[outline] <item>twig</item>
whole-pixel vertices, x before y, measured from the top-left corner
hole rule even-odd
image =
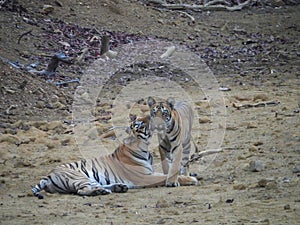
[[[271,106],[275,106],[281,103],[278,101],[270,101],[268,102],[261,102],[253,104],[248,103],[246,104],[237,105],[236,103],[233,103],[233,107],[237,109],[245,108],[245,109],[249,108],[262,107]]]
[[[200,152],[196,154],[194,154],[195,156],[188,161],[184,166],[188,166],[191,163],[205,156],[213,154],[219,153],[223,151],[223,149],[211,149],[213,150],[208,150]]]
[[[111,131],[106,132],[100,136],[100,139],[107,138],[114,136],[115,136],[115,131],[113,130],[109,130]]]
[[[163,58],[161,59],[169,57],[174,53],[176,48],[174,47],[176,46],[172,46],[168,48],[166,52],[161,55],[160,58]]]
[[[190,18],[193,23],[195,20],[195,18],[186,12],[182,11],[179,11],[179,13],[183,14]]]
[[[211,0],[213,1],[209,1],[205,3],[204,2],[204,6],[208,6],[218,4],[222,3],[220,4],[226,4],[224,5],[230,6],[230,3],[224,0]]]
[[[114,136],[115,136],[115,131],[113,130],[118,129],[124,129],[128,134],[129,127],[127,126],[114,126],[112,127],[107,131],[100,136],[100,138],[108,138]]]
[[[17,42],[19,45],[21,40],[24,36],[25,36],[32,33],[33,30],[30,30],[26,32],[22,34],[21,34]]]
[[[80,82],[79,78],[74,78],[76,79],[72,79],[67,81],[63,81],[55,82],[56,87],[57,86],[60,86],[65,85],[71,83],[80,83]]]

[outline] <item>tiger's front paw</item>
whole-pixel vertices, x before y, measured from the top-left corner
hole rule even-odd
[[[166,187],[179,187],[180,185],[180,183],[178,182],[166,182]]]

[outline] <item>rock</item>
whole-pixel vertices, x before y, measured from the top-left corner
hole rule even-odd
[[[266,186],[268,182],[266,179],[262,179],[258,181],[258,187],[264,187],[262,188],[266,187]]]
[[[276,181],[274,180],[269,180],[266,185],[266,189],[268,190],[277,189],[278,185]]]
[[[40,127],[45,125],[47,122],[45,121],[35,121],[31,122],[28,124],[38,129],[40,129]]]
[[[253,143],[254,146],[258,146],[263,145],[263,142],[259,141],[257,141]]]
[[[53,122],[46,123],[38,128],[44,131],[48,131],[53,130],[57,132],[61,132],[63,129],[64,131],[63,122],[59,121],[51,121]]]
[[[256,187],[261,188],[266,188],[267,190],[276,189],[278,185],[276,181],[274,180],[268,179],[270,180],[266,179],[263,179],[259,180],[256,186]]]
[[[42,9],[42,13],[47,14],[48,14],[54,11],[54,7],[51,5],[49,5],[45,4]]]
[[[284,210],[289,210],[290,209],[290,205],[289,204],[285,204],[287,205],[284,205]]]
[[[209,117],[205,117],[207,116],[203,117],[200,117],[199,120],[200,125],[202,122],[202,124],[205,123],[211,123],[211,119],[210,121]]]
[[[300,162],[298,162],[295,166],[292,171],[294,172],[292,173],[300,173]]]
[[[167,201],[165,199],[161,198],[157,201],[156,206],[156,208],[165,208],[169,207],[169,205]]]
[[[56,102],[54,102],[51,106],[55,109],[67,109],[67,106],[58,101]]]
[[[37,101],[35,107],[41,109],[45,108],[45,103],[42,101]]]
[[[253,97],[253,101],[267,101],[269,99],[266,94],[262,93],[257,93],[259,94],[255,94]]]
[[[233,186],[233,189],[236,190],[245,190],[246,189],[246,185],[244,184],[237,184]]]
[[[24,126],[24,124],[22,120],[18,120],[18,121],[12,124],[11,127],[12,128],[16,129],[14,128],[20,128]]]
[[[258,127],[256,122],[249,122],[246,124],[247,126],[246,125],[247,129],[257,128]]]
[[[251,152],[257,152],[258,150],[259,149],[255,146],[250,146],[248,150]]]
[[[265,166],[263,162],[259,160],[255,160],[257,161],[251,161],[249,164],[249,171],[254,172],[259,172],[264,170]]]
[[[21,142],[21,140],[17,137],[13,135],[9,134],[2,134],[0,137],[0,143],[2,142],[6,142],[10,144],[17,144]]]

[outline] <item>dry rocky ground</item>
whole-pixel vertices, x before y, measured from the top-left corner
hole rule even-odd
[[[194,22],[182,12],[162,9],[154,5],[146,5],[139,1],[54,1],[10,1],[0,9],[0,67],[0,194],[1,224],[300,224],[300,124],[299,117],[300,103],[299,78],[300,52],[299,48],[300,22],[299,5],[284,4],[291,1],[273,1],[276,5],[261,4],[235,12],[219,11],[187,12],[195,18]],[[56,165],[77,160],[84,156],[93,155],[104,145],[106,149],[114,149],[119,139],[109,138],[100,141],[100,136],[112,126],[113,116],[127,108],[117,108],[115,112],[113,103],[123,89],[140,76],[150,79],[138,88],[145,88],[158,80],[150,80],[151,72],[164,79],[165,73],[182,86],[194,101],[194,107],[198,117],[193,132],[197,134],[195,140],[201,150],[205,150],[210,136],[220,128],[224,131],[224,139],[220,141],[223,152],[213,156],[205,157],[191,164],[191,171],[198,174],[199,186],[171,188],[166,187],[136,190],[130,190],[126,193],[95,197],[82,197],[71,195],[46,194],[44,199],[40,200],[32,196],[30,189]],[[151,39],[168,41],[178,45],[186,46],[206,63],[213,73],[218,85],[231,89],[222,93],[226,112],[219,115],[221,119],[218,129],[214,127],[212,109],[215,103],[193,84],[187,83],[188,76],[167,66],[155,65],[143,65],[122,71],[107,83],[97,101],[92,114],[95,120],[87,132],[81,123],[74,121],[74,96],[81,89],[78,83],[56,86],[54,83],[84,77],[86,69],[94,63],[96,69],[101,70],[101,60],[93,61],[98,58],[99,39],[103,34],[110,35],[112,48],[119,47],[123,44]],[[39,61],[39,70],[44,69],[53,53],[62,52],[75,59],[81,55],[84,48],[88,49],[83,62],[70,65],[60,64],[54,77],[45,77],[30,73],[18,67]],[[47,14],[42,10],[44,4],[53,4],[53,11]],[[146,109],[141,100],[136,99],[138,108]],[[151,148],[158,163],[157,150]],[[83,149],[86,140],[91,142]],[[120,137],[125,132],[120,129]],[[172,91],[172,86],[166,89]]]

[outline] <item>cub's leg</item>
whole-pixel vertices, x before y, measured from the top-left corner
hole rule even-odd
[[[182,153],[182,146],[180,143],[179,146],[176,146],[171,149],[172,155],[172,161],[169,170],[168,177],[166,182],[166,186],[169,187],[175,187],[180,186],[180,183],[178,182],[178,178],[180,171],[181,167]]]
[[[171,163],[171,159],[170,150],[171,147],[169,142],[168,139],[162,137],[162,135],[158,135],[159,147],[159,151],[162,165],[162,169],[164,174],[168,174]]]

